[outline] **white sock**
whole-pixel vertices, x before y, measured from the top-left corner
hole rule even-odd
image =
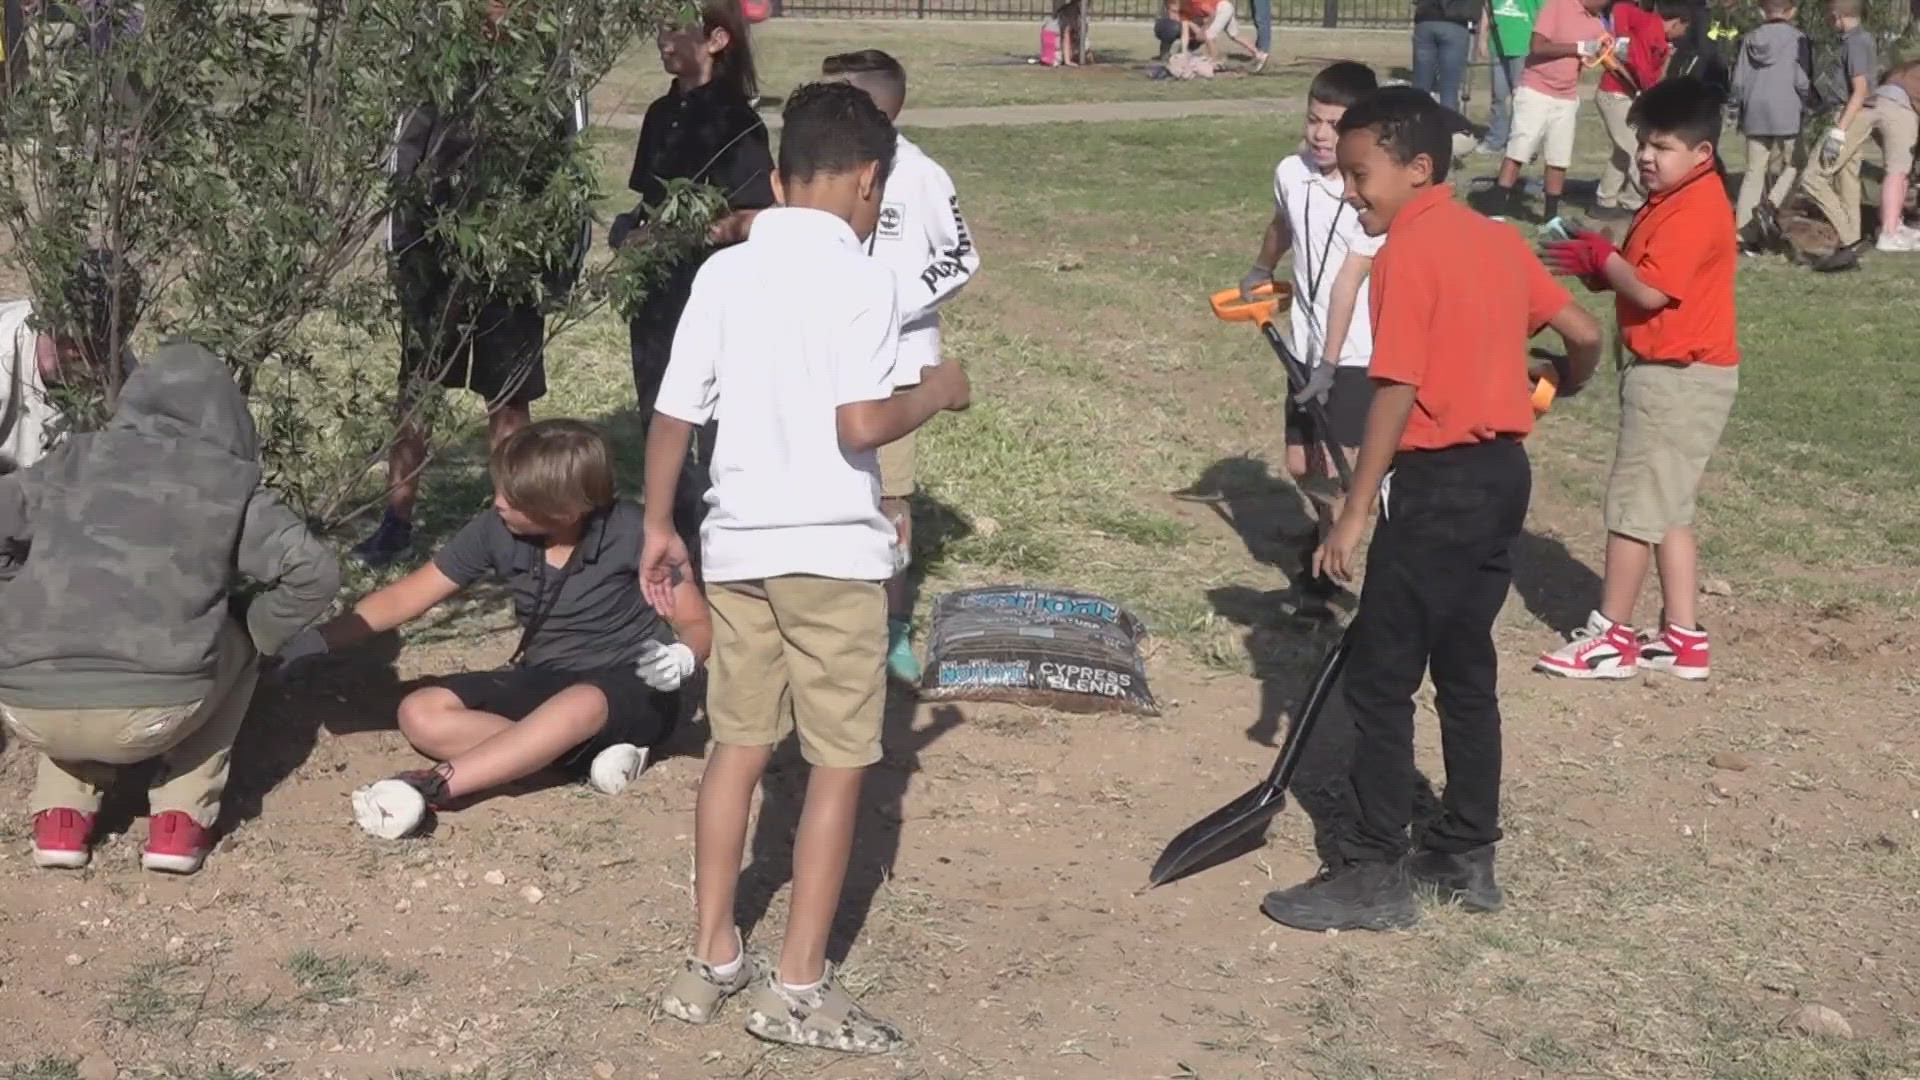
[[[781,980],[782,988],[792,994],[798,995],[809,993],[819,988],[824,983],[824,978],[808,984],[796,985]]]

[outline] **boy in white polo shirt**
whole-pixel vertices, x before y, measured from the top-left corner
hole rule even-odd
[[[864,250],[881,216],[882,194],[896,146],[893,126],[865,92],[848,84],[803,85],[787,103],[774,190],[783,207],[761,213],[747,242],[715,254],[701,269],[680,322],[647,443],[642,589],[657,611],[671,616],[673,585],[691,571],[688,551],[672,525],[673,498],[692,431],[716,419],[719,425],[702,534],[702,567],[715,630],[707,708],[714,739],[696,810],[696,897],[700,929],[691,956],[662,998],[662,1011],[693,1024],[710,1023],[723,1001],[753,984],[745,1026],[764,1040],[862,1053],[883,1053],[900,1045],[900,1032],[863,1011],[835,981],[825,952],[848,864],[863,770],[878,761],[885,687],[886,605],[883,584],[894,572],[896,533],[880,510],[878,449],[907,435],[942,410],[966,408],[970,387],[959,365],[943,364],[904,376],[918,384],[897,392],[898,320],[894,275]],[[797,727],[803,756],[813,768],[794,847],[790,915],[778,966],[762,974],[734,925],[735,897],[754,790],[788,726]]]
[[[1271,281],[1280,255],[1292,250],[1291,340],[1313,377],[1304,397],[1321,399],[1334,442],[1351,452],[1360,446],[1373,389],[1367,370],[1371,359],[1371,321],[1365,285],[1373,257],[1385,239],[1367,236],[1345,200],[1345,185],[1334,161],[1338,123],[1350,106],[1377,88],[1377,75],[1364,64],[1342,60],[1320,71],[1310,85],[1305,132],[1299,151],[1278,164],[1274,180],[1275,211],[1254,264],[1242,282],[1243,293]],[[1337,588],[1311,570],[1312,553],[1336,517],[1331,500],[1311,494],[1335,468],[1316,451],[1319,437],[1300,401],[1289,399],[1286,408],[1287,469],[1308,490],[1318,518],[1316,535],[1303,551],[1298,581],[1301,594],[1321,602]]]
[[[900,330],[899,380],[904,386],[918,381],[920,370],[941,363],[941,307],[959,293],[979,268],[980,256],[961,212],[955,186],[947,171],[902,135],[897,137],[895,158],[887,179],[879,222],[867,250],[894,272],[898,291]],[[905,570],[911,551],[911,521],[909,501],[915,490],[916,440],[911,434],[879,450],[883,511],[898,529],[900,569],[887,584],[889,633],[888,670],[893,677],[910,685],[919,682],[920,668],[911,643],[912,600]],[[906,101],[907,75],[897,60],[883,51],[870,49],[827,57],[821,70],[826,79],[845,81],[867,92],[890,121],[896,121]]]

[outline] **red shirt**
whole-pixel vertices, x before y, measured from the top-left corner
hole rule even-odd
[[[1616,296],[1616,312],[1622,344],[1638,358],[1655,361],[1733,366],[1739,362],[1735,308],[1735,279],[1738,259],[1733,210],[1712,160],[1707,161],[1670,190],[1652,193],[1634,220],[1620,252],[1642,282],[1670,297],[1667,306],[1649,313]]]
[[[1517,229],[1492,221],[1455,202],[1451,188],[1442,184],[1420,194],[1398,213],[1369,274],[1374,336],[1370,375],[1377,381],[1416,386],[1416,401],[1399,445],[1400,450],[1436,449],[1528,434],[1533,426],[1528,359],[1528,340],[1573,299],[1541,264]]]
[[[1631,0],[1617,0],[1610,12],[1612,36],[1617,40],[1626,38],[1627,46],[1621,58],[1641,91],[1650,88],[1661,79],[1673,48],[1666,35],[1665,24],[1657,13],[1645,10]],[[1611,70],[1605,70],[1599,84],[1600,91],[1628,95],[1636,92]]]

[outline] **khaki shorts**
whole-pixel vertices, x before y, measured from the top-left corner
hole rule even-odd
[[[1238,30],[1235,7],[1229,0],[1220,0],[1205,31],[1206,40],[1214,40],[1223,34],[1231,37],[1237,34]]]
[[[1560,99],[1525,86],[1516,89],[1512,101],[1512,123],[1505,156],[1524,165],[1530,163],[1536,154],[1541,154],[1547,167],[1564,169],[1571,165],[1579,115],[1579,99]]]
[[[714,739],[723,746],[772,747],[797,727],[803,758],[814,766],[861,769],[880,760],[885,691],[886,601],[882,583],[787,575],[755,582],[708,583],[707,591],[714,627],[707,709]]]
[[[1910,175],[1914,166],[1916,141],[1920,139],[1920,114],[1913,109],[1878,98],[1870,109],[1873,128],[1881,141],[1884,167],[1887,174]]]
[[[882,498],[903,499],[911,497],[915,491],[915,475],[917,458],[916,447],[917,432],[910,432],[899,440],[881,447],[878,452]]]
[[[1623,373],[1621,381],[1621,415],[1616,454],[1606,494],[1605,525],[1607,531],[1649,544],[1659,544],[1670,529],[1692,525],[1698,485],[1729,417],[1738,386],[1738,367],[1697,364],[1648,363],[1635,361]]]

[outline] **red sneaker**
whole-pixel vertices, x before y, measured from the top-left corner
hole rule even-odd
[[[1574,632],[1567,644],[1556,650],[1541,655],[1536,662],[1535,670],[1562,677],[1577,679],[1624,679],[1636,675],[1641,653],[1640,640],[1630,628],[1612,622],[1595,610],[1590,615],[1587,626]]]
[[[211,846],[209,832],[184,811],[167,811],[154,815],[150,820],[148,841],[142,856],[142,864],[147,869],[189,875],[199,870]]]
[[[33,860],[35,865],[44,868],[83,868],[90,862],[89,838],[95,820],[93,814],[69,808],[50,808],[33,815],[34,835]]]
[[[1688,680],[1706,680],[1709,676],[1709,638],[1704,628],[1689,629],[1668,625],[1658,637],[1649,636],[1641,642],[1641,660],[1648,668]]]

